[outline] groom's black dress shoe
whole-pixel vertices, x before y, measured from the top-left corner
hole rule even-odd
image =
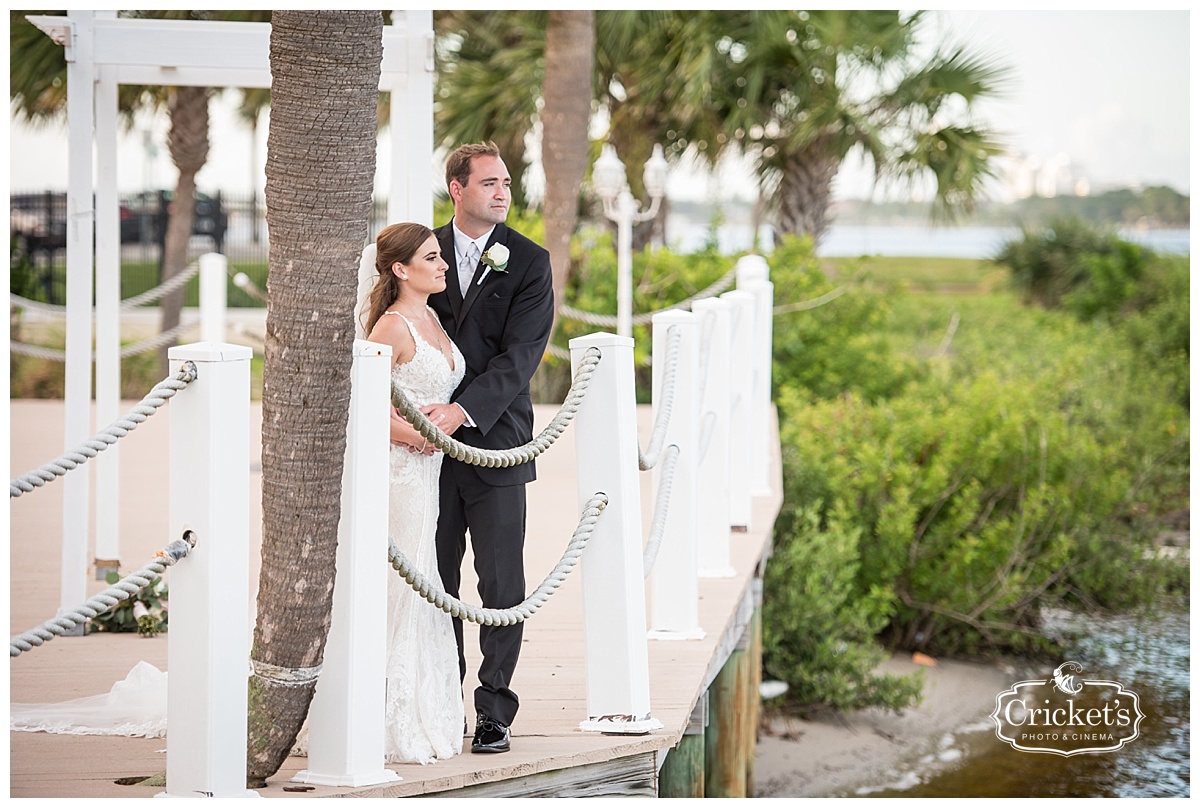
[[[510,751],[510,736],[509,727],[481,713],[477,717],[477,723],[472,743],[471,752],[476,753],[498,753]]]

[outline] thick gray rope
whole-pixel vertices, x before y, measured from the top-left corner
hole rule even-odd
[[[269,300],[268,295],[259,288],[244,272],[235,270],[231,267],[227,267],[227,272],[233,281],[234,285],[245,292],[251,297],[266,304]]]
[[[678,445],[673,444],[667,447],[663,455],[663,465],[655,501],[655,509],[652,521],[648,543],[643,556],[644,577],[649,577],[659,552],[665,531],[671,488],[677,460],[680,452]]]
[[[168,400],[197,377],[197,366],[188,360],[173,377],[169,377],[158,383],[134,408],[87,441],[73,452],[69,452],[31,472],[10,480],[10,499],[31,491],[78,467],[125,436],[143,422]]]
[[[667,331],[665,364],[656,401],[657,412],[649,443],[645,452],[638,445],[638,461],[640,471],[651,470],[657,463],[669,423],[674,399],[676,374],[681,336],[676,326],[670,326]]]
[[[585,505],[577,527],[566,549],[553,571],[549,573],[536,590],[515,607],[500,609],[477,607],[450,596],[439,586],[412,568],[412,564],[389,538],[389,560],[392,566],[416,592],[428,601],[452,616],[482,625],[505,626],[522,622],[538,611],[560,586],[577,563],[600,515],[609,502],[607,496],[599,491]]]
[[[570,360],[571,356],[570,350],[554,344],[548,344],[545,352],[551,356],[559,359]]]
[[[118,603],[137,593],[155,581],[164,570],[186,556],[195,545],[195,534],[191,531],[186,531],[181,539],[174,541],[158,552],[154,558],[139,570],[127,576],[73,611],[67,612],[47,621],[41,625],[10,640],[10,657],[16,657],[22,653],[62,635],[111,608]]]
[[[391,392],[392,404],[418,431],[421,435],[448,456],[466,463],[491,468],[507,468],[531,461],[551,446],[564,431],[574,417],[586,393],[589,382],[601,357],[599,349],[594,347],[588,349],[581,360],[571,387],[562,406],[551,422],[528,443],[511,449],[493,450],[482,449],[459,442],[438,429],[404,394],[393,381]]]
[[[651,322],[654,315],[666,311],[688,308],[694,301],[719,294],[733,284],[736,279],[736,267],[709,286],[684,300],[659,310],[634,315],[631,320],[632,325],[643,325]],[[562,304],[558,309],[561,316],[583,323],[600,326],[616,327],[618,323],[616,316],[591,313]]]
[[[194,321],[180,324],[151,338],[123,347],[119,353],[123,359],[168,344],[174,344],[180,334],[198,325],[200,321]],[[15,342],[10,342],[10,350],[15,353],[58,361],[65,361],[67,353],[63,350],[42,347]],[[96,355],[93,350],[91,358],[95,361]]]
[[[185,268],[182,272],[160,285],[130,298],[121,301],[119,311],[125,311],[132,310],[146,303],[155,301],[184,285],[199,271],[199,261],[194,261]],[[59,316],[65,316],[67,307],[54,304],[43,303],[25,298],[10,292],[10,304],[31,310]],[[95,314],[96,310],[93,306],[91,313]]]
[[[776,316],[797,311],[809,310],[828,303],[846,293],[852,286],[857,284],[865,274],[865,270],[861,270],[852,277],[851,281],[811,300],[792,303],[774,307],[772,313]]]

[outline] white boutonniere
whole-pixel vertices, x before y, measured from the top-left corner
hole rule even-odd
[[[485,265],[486,269],[476,284],[480,286],[490,271],[494,270],[499,273],[506,273],[510,253],[508,249],[504,244],[496,243],[487,249],[483,254],[480,261]]]

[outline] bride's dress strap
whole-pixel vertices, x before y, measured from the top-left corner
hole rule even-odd
[[[383,315],[395,315],[401,317],[407,325],[411,334],[412,334],[415,340],[419,337],[419,333],[412,321],[401,313],[396,311],[385,311]]]

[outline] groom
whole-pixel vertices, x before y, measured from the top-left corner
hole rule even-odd
[[[510,449],[532,440],[533,412],[528,386],[549,339],[553,321],[553,291],[548,251],[504,224],[511,200],[510,176],[495,144],[462,145],[447,158],[446,181],[454,207],[453,220],[435,231],[448,266],[446,290],[430,296],[429,302],[466,359],[465,376],[448,404],[427,406],[422,410],[463,443],[486,449]],[[436,536],[438,567],[446,592],[459,596],[462,563],[469,529],[482,606],[505,610],[518,604],[526,597],[523,562],[526,505],[525,484],[536,478],[533,462],[506,468],[484,468],[445,457],[440,478],[440,513]],[[479,639],[483,657],[475,697],[477,717],[471,752],[506,752],[510,749],[509,729],[519,705],[510,684],[522,642],[522,622],[508,626],[480,626]],[[466,676],[462,621],[454,619],[461,678]]]

